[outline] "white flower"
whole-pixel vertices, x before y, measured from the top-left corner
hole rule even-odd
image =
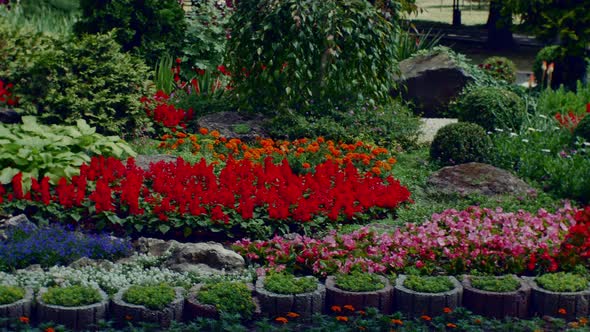
[[[527,143],[530,141],[527,139],[522,139],[522,142]]]
[[[499,132],[503,132],[503,130],[498,128],[495,128],[495,131]]]
[[[552,152],[548,149],[541,149],[542,152],[548,153]]]
[[[546,119],[547,119],[547,116],[543,115],[544,114],[539,114],[539,117]]]
[[[590,146],[590,142],[583,142],[583,145],[586,146]]]
[[[518,136],[518,134],[511,132],[510,135],[512,137]]]
[[[527,130],[530,131],[534,132],[539,131],[537,129],[529,127]]]

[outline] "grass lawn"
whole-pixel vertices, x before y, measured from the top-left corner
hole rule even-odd
[[[452,0],[417,0],[416,3],[423,11],[415,17],[415,19],[447,23],[452,24]],[[488,15],[488,2],[483,0],[479,1],[461,1],[462,20],[462,24],[467,25],[480,25],[486,23]]]

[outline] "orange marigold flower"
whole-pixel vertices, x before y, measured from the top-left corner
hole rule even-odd
[[[331,305],[331,310],[334,312],[341,312],[342,310],[343,309],[339,306],[336,305],[332,306]]]
[[[474,322],[476,324],[481,324],[481,320],[479,319],[475,319]]]
[[[381,175],[381,169],[377,167],[372,167],[371,169],[371,173],[372,172],[376,175]]]
[[[29,320],[30,321],[28,317],[24,316],[20,316],[22,317],[19,317],[19,321],[24,324],[29,324]]]
[[[165,142],[161,142],[158,146],[158,148],[162,148],[166,147],[167,144]]]
[[[292,318],[296,318],[300,316],[300,315],[294,312],[288,312],[286,315],[287,317]]]
[[[176,135],[177,138],[186,138],[188,135],[182,132],[177,132]]]
[[[354,306],[350,305],[344,305],[343,308],[350,311],[354,311],[355,310]]]
[[[348,321],[348,317],[344,316],[336,316],[336,320],[339,321],[345,322]]]
[[[133,316],[129,315],[125,315],[124,319],[128,321],[129,321],[133,320]]]
[[[317,138],[317,142],[319,143],[323,143],[325,142],[325,138],[322,136],[321,136]]]
[[[563,315],[567,314],[567,313],[566,309],[562,308],[559,308],[558,311],[559,314]]]
[[[312,166],[310,164],[306,162],[307,163],[303,163],[302,166],[304,169],[308,169]]]
[[[51,327],[49,327],[45,329],[44,332],[55,332],[55,329]]]
[[[199,133],[203,135],[207,135],[208,133],[208,129],[206,128],[200,128],[199,131]]]
[[[390,157],[387,161],[388,163],[392,165],[396,163],[396,159],[392,157]]]
[[[162,140],[166,140],[172,138],[172,135],[166,134],[161,137]]]
[[[579,328],[580,326],[581,325],[577,322],[571,322],[567,325],[571,328]]]
[[[224,143],[227,142],[227,138],[223,137],[222,136],[219,140]]]
[[[279,323],[286,324],[288,321],[288,319],[284,317],[279,317],[275,318],[275,321]]]
[[[397,325],[403,325],[403,321],[399,319],[392,319],[391,322],[392,324]]]
[[[363,310],[358,310],[357,313],[362,316],[366,315],[366,312]]]
[[[448,323],[445,325],[449,328],[456,328],[457,326],[457,325],[452,323]]]
[[[426,315],[422,315],[420,318],[426,321],[431,321],[432,319],[430,316]]]
[[[583,317],[579,319],[579,323],[583,325],[586,325],[588,323],[588,319],[584,317]]]
[[[358,327],[360,331],[364,331],[367,329],[363,326],[360,326]]]
[[[453,310],[451,308],[447,307],[446,306],[443,310],[443,312],[448,314],[453,312]]]
[[[184,139],[178,139],[176,143],[179,145],[184,144],[185,140],[184,142]]]
[[[191,136],[189,138],[191,142],[195,143],[197,140],[197,136],[193,135],[189,135]]]
[[[220,137],[220,133],[216,130],[212,130],[214,131],[211,131],[210,135],[214,137],[215,138],[216,138]]]

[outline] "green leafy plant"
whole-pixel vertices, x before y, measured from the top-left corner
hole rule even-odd
[[[197,294],[197,299],[202,303],[214,305],[218,311],[233,314],[240,314],[242,317],[247,319],[251,317],[255,309],[255,305],[252,299],[251,291],[246,284],[237,282],[231,282],[220,282],[206,285],[201,288]]]
[[[448,291],[452,290],[455,286],[449,278],[448,276],[425,276],[409,275],[404,282],[404,287],[408,288],[417,292],[430,293],[439,293]]]
[[[578,124],[575,129],[574,132],[574,137],[579,137],[583,138],[586,142],[590,142],[590,116],[585,116]]]
[[[492,143],[490,138],[482,127],[476,124],[470,123],[454,123],[443,127],[437,133],[434,138],[430,148],[430,157],[443,165],[451,165],[472,162],[485,162],[489,160],[492,149]]]
[[[363,292],[376,291],[384,288],[385,285],[378,275],[373,273],[370,273],[354,271],[349,274],[340,274],[336,276],[336,286],[344,290],[354,292]]]
[[[148,64],[153,65],[163,54],[170,54],[176,56],[181,54],[184,38],[187,25],[184,12],[177,0],[80,0],[80,6],[82,13],[81,19],[75,24],[74,29],[77,35],[106,33],[116,28],[114,35],[116,41],[122,46],[124,51],[132,51],[141,56]]]
[[[311,292],[317,289],[317,279],[314,277],[302,277],[298,278],[291,274],[285,273],[271,273],[265,277],[264,284],[265,289],[271,292],[279,294],[299,294]]]
[[[471,284],[474,288],[486,291],[495,292],[510,292],[518,290],[520,287],[520,282],[513,276],[507,276],[498,277],[490,276],[479,276],[471,278]]]
[[[154,81],[157,90],[163,91],[167,94],[171,94],[175,88],[174,75],[172,69],[173,63],[173,59],[170,55],[166,54],[160,58],[156,64],[155,71],[155,76]]]
[[[145,285],[147,286],[135,285],[131,286],[123,295],[123,300],[132,304],[141,305],[154,310],[161,310],[171,303],[172,303],[176,296],[174,288],[168,285],[163,284],[159,285]]]
[[[401,61],[409,58],[414,54],[422,50],[430,50],[438,45],[443,35],[440,33],[433,33],[431,29],[421,34],[412,23],[407,31],[400,31],[397,38],[396,49],[396,60]]]
[[[69,124],[74,123],[79,119],[84,119],[100,133],[113,134],[124,132],[132,134],[139,130],[146,129],[149,122],[140,102],[141,97],[149,94],[149,90],[145,85],[149,69],[139,59],[120,51],[119,45],[115,42],[111,34],[105,35],[87,35],[78,40],[74,39],[58,45],[55,50],[38,56],[26,82],[15,83],[15,91],[21,98],[21,103],[26,112],[38,115],[46,123]]]
[[[24,192],[28,192],[31,185],[31,179],[49,178],[51,183],[56,184],[61,177],[71,178],[79,172],[79,166],[90,161],[90,155],[101,155],[122,158],[129,156],[135,156],[135,152],[122,140],[114,135],[106,137],[96,133],[96,129],[91,127],[83,120],[78,120],[76,126],[62,126],[56,125],[48,126],[37,123],[36,118],[31,116],[23,116],[23,125],[14,125],[0,124],[0,144],[3,148],[0,152],[0,184],[10,183],[16,174],[22,173],[23,185]]]
[[[510,59],[503,57],[494,56],[486,59],[478,66],[481,68],[487,73],[491,76],[499,80],[503,80],[511,84],[516,82],[516,73],[517,69],[515,64]]]
[[[26,1],[13,2],[9,8],[6,6],[0,6],[0,16],[3,21],[15,27],[28,29],[56,36],[64,36],[70,34],[73,26],[79,16],[79,10],[75,1]]]
[[[47,304],[71,307],[83,306],[93,304],[102,301],[102,297],[97,289],[91,287],[76,285],[65,287],[50,287],[42,296],[43,301]]]
[[[536,283],[543,288],[550,291],[557,292],[576,292],[588,289],[589,284],[588,280],[584,277],[577,274],[564,272],[558,272],[556,273],[548,273],[540,276],[535,279]]]
[[[24,289],[19,287],[11,286],[0,285],[0,305],[4,305],[13,303],[18,301],[24,298],[25,293]]]
[[[290,109],[304,114],[303,110],[317,103],[334,106],[347,101],[367,101],[372,104],[387,97],[393,81],[392,76],[395,69],[395,47],[396,25],[388,21],[366,0],[328,0],[324,1],[304,0],[277,1],[273,0],[245,0],[240,2],[230,21],[232,35],[227,45],[228,51],[226,57],[229,61],[229,69],[236,84],[234,91],[239,98],[243,107],[273,113],[278,109],[286,111]]]
[[[460,120],[461,121],[472,122],[478,124],[488,131],[492,131],[497,128],[502,129],[516,129],[520,128],[527,114],[526,106],[521,98],[513,92],[503,88],[482,86],[469,89],[460,97],[455,106],[455,110]]]

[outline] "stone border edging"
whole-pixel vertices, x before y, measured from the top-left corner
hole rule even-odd
[[[403,285],[407,277],[406,275],[401,275],[397,278],[394,290],[394,297],[396,309],[412,316],[418,317],[422,315],[435,316],[443,314],[445,306],[452,309],[460,307],[462,303],[463,287],[455,277],[448,276],[451,281],[456,287],[449,291],[438,293],[427,293],[417,292],[407,288]]]
[[[119,323],[122,323],[128,321],[139,321],[159,324],[163,327],[169,327],[172,321],[182,321],[184,305],[184,289],[179,287],[175,287],[175,299],[163,309],[159,310],[150,309],[142,305],[137,305],[125,302],[122,297],[129,288],[127,287],[122,289],[112,297],[112,318]]]
[[[22,316],[31,317],[33,312],[34,291],[30,288],[23,288],[25,291],[23,298],[15,302],[8,304],[0,305],[0,318],[18,318]],[[0,323],[0,327],[4,327],[4,324]],[[6,327],[8,326],[8,322],[6,322]]]
[[[315,314],[324,312],[325,303],[326,287],[318,281],[316,291],[300,294],[278,294],[267,291],[264,287],[264,277],[259,277],[256,282],[256,291],[261,307],[262,313],[268,316],[280,316],[290,312],[294,312],[305,318],[308,318]]]
[[[477,314],[492,318],[503,318],[507,316],[521,318],[525,318],[529,316],[529,307],[531,292],[531,287],[528,282],[515,275],[509,275],[516,278],[520,284],[520,288],[515,291],[505,292],[494,292],[478,289],[472,286],[471,281],[472,275],[464,275],[462,283],[464,289],[463,294],[463,303],[464,307]]]
[[[328,276],[325,282],[326,292],[326,307],[329,308],[334,305],[342,306],[347,305],[351,305],[356,309],[365,309],[368,307],[378,308],[381,313],[390,314],[393,308],[393,287],[387,278],[380,276],[379,277],[385,286],[380,290],[364,292],[355,292],[343,290],[336,285],[336,276]]]
[[[104,319],[107,317],[109,306],[109,299],[107,294],[100,288],[98,290],[103,301],[97,303],[83,306],[69,307],[57,305],[47,304],[43,301],[42,296],[49,289],[44,287],[39,290],[36,298],[37,302],[37,316],[39,321],[46,322],[51,321],[55,323],[62,324],[69,328],[76,330],[87,329],[92,325],[97,325],[99,321]]]
[[[590,288],[577,292],[554,292],[541,288],[535,281],[536,277],[523,277],[529,284],[532,289],[531,304],[531,312],[533,315],[537,314],[542,316],[546,315],[556,317],[564,318],[568,320],[574,320],[578,317],[588,316],[590,308]],[[563,314],[559,313],[559,309],[565,309],[567,313]]]
[[[189,293],[186,298],[185,309],[185,317],[188,321],[198,317],[212,318],[217,319],[219,318],[219,313],[216,307],[213,305],[201,303],[198,301],[197,296],[198,291],[205,285],[203,284],[198,284],[190,289]],[[261,316],[261,308],[258,299],[254,296],[255,290],[253,283],[245,283],[251,292],[252,300],[255,306],[255,308],[252,315],[252,319],[256,319],[256,318]]]

